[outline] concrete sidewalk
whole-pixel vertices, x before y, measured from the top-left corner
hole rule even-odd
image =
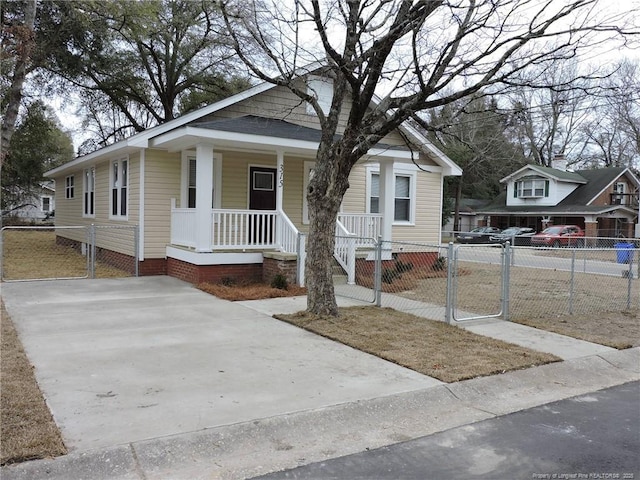
[[[64,480],[87,479],[95,480],[242,479],[393,444],[487,419],[640,379],[640,347],[629,350],[610,352],[495,376],[478,378],[453,384],[442,384],[420,390],[271,417],[224,426],[71,454],[56,459],[32,461],[1,469],[3,480]]]
[[[245,478],[407,440],[565,398],[640,379],[640,348],[618,351],[592,344],[580,345],[556,338],[568,361],[448,385],[270,318],[271,313],[292,313],[305,308],[305,297],[300,297],[232,303],[217,299],[171,277],[147,277],[136,279],[55,282],[3,284],[3,298],[15,322],[38,379],[72,453],[56,459],[33,461],[1,469],[2,479],[138,479]],[[559,349],[545,335],[526,340],[536,329],[513,331],[509,322],[479,324],[492,336],[519,337],[539,349]],[[340,297],[341,306],[364,304]]]

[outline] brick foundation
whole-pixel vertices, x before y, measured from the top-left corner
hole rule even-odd
[[[193,284],[198,284],[203,282],[216,283],[221,283],[228,280],[239,283],[248,282],[260,282],[262,279],[263,264],[253,264],[212,265],[196,265],[172,258],[167,258],[167,275],[175,277]]]
[[[409,263],[416,267],[425,267],[432,268],[439,256],[437,252],[394,252],[392,260],[382,260],[382,269],[392,269],[400,262],[405,264]],[[361,275],[369,275],[373,276],[375,267],[375,261],[361,258],[356,258],[356,272]]]
[[[265,255],[263,260],[262,277],[262,281],[267,284],[271,283],[276,275],[283,275],[289,284],[297,284],[297,259],[271,258]]]

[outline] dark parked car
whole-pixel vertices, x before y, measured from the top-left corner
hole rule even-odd
[[[492,235],[499,234],[501,230],[495,227],[478,227],[468,232],[462,232],[456,236],[456,240],[458,243],[469,244],[485,244],[492,243],[490,238]]]
[[[523,227],[509,227],[498,234],[490,236],[491,243],[499,243],[503,244],[509,241],[511,245],[526,246],[531,245],[531,237],[537,233],[533,228]]]
[[[533,246],[549,246],[553,247],[570,246],[575,246],[580,247],[584,246],[584,231],[579,227],[575,225],[555,225],[547,228],[541,232],[533,236],[531,240]]]

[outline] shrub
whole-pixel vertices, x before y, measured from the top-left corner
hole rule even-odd
[[[223,277],[220,282],[223,286],[230,287],[235,286],[236,282],[234,278],[230,277]]]
[[[446,269],[446,258],[442,256],[439,256],[434,262],[431,268],[435,271],[442,271]]]
[[[282,290],[287,290],[288,286],[288,282],[286,278],[283,274],[276,274],[273,278],[271,282],[271,287],[274,288]]]

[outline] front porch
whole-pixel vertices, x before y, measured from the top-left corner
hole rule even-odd
[[[241,269],[252,278],[260,277],[258,264],[270,263],[264,267],[270,274],[283,273],[290,282],[304,285],[304,268],[306,236],[282,210],[211,209],[208,216],[209,222],[205,229],[199,221],[198,212],[195,208],[177,208],[176,199],[171,200],[171,234],[170,243],[167,247],[167,258],[184,263],[179,270],[189,270],[188,276],[201,278],[192,268],[208,268],[212,272],[227,274],[231,272],[231,266],[245,265]],[[336,222],[334,258],[346,273],[350,284],[355,281],[356,254],[359,250],[370,247],[382,233],[383,223],[381,214],[340,213]],[[254,265],[252,272],[247,265]],[[266,281],[264,273],[261,278]]]

